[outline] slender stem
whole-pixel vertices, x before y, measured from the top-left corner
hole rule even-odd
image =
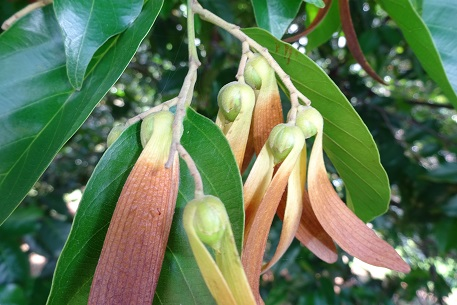
[[[299,105],[299,99],[307,105],[311,104],[310,100],[300,92],[296,88],[292,82],[289,75],[284,71],[271,55],[267,49],[241,31],[239,26],[227,22],[216,15],[205,9],[199,4],[197,0],[188,0],[192,2],[192,7],[193,12],[199,15],[202,19],[222,28],[238,39],[243,43],[248,43],[250,47],[254,49],[264,57],[275,71],[288,90],[291,98],[292,109],[296,109],[291,112],[291,119],[294,120],[296,111]]]
[[[35,2],[28,5],[19,11],[14,14],[14,15],[10,17],[5,21],[4,22],[1,27],[3,30],[7,30],[11,25],[19,19],[28,14],[34,10],[45,6],[53,2],[53,0],[39,0]]]
[[[248,59],[251,52],[250,49],[249,45],[247,42],[243,42],[242,45],[242,55],[238,69],[236,77],[239,82],[244,84],[245,83],[244,76],[244,70]]]
[[[177,104],[178,98],[176,97],[172,99],[164,102],[159,105],[156,106],[151,108],[146,111],[135,116],[129,119],[125,124],[127,126],[131,125],[153,113],[168,109],[173,106]]]
[[[166,168],[172,167],[173,159],[183,133],[183,122],[185,115],[187,106],[191,103],[192,99],[194,86],[197,78],[197,69],[201,64],[199,60],[195,43],[194,13],[191,8],[191,0],[188,0],[187,21],[187,29],[189,52],[189,69],[184,81],[178,97],[175,116],[173,124],[173,137],[169,157],[165,165]]]
[[[203,184],[201,176],[195,163],[191,156],[188,153],[184,147],[180,144],[177,145],[177,150],[181,158],[185,161],[190,173],[194,180],[195,184],[195,198],[200,198],[204,195]]]

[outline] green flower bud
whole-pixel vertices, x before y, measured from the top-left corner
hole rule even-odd
[[[126,128],[125,125],[121,124],[120,124],[113,127],[107,137],[107,147],[110,147],[119,137],[125,129]]]
[[[302,130],[304,134],[306,139],[316,135],[318,129],[318,125],[323,124],[323,120],[321,115],[315,108],[308,106],[301,106],[298,111],[296,121],[296,125]]]
[[[270,73],[274,73],[273,70],[266,59],[262,55],[256,54],[251,58],[247,61],[246,66],[244,72],[244,76],[246,83],[254,89],[259,90],[262,85],[262,77]]]
[[[141,142],[143,147],[145,147],[152,135],[155,126],[164,123],[169,124],[167,123],[172,124],[174,117],[172,113],[168,111],[162,111],[154,113],[153,113],[144,118],[141,124],[140,136]]]
[[[227,84],[223,86],[219,92],[217,99],[220,110],[223,115],[227,121],[232,122],[236,119],[241,110],[243,101],[250,99],[255,101],[255,95],[251,87],[245,84],[234,81]]]
[[[191,202],[196,202],[196,208],[194,220],[194,227],[198,236],[202,242],[216,248],[218,243],[220,242],[226,228],[226,219],[227,219],[225,207],[219,198],[209,195],[207,195],[202,198],[195,199]]]
[[[288,155],[293,148],[295,143],[295,137],[293,131],[294,126],[290,126],[285,124],[279,124],[273,128],[270,134],[268,139],[267,144],[271,151],[273,155],[275,160],[275,164],[282,162]]]

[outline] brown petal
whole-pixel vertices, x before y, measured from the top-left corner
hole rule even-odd
[[[243,187],[245,210],[245,236],[249,235],[255,217],[260,204],[270,184],[273,175],[274,165],[274,158],[265,146],[259,154]]]
[[[300,221],[300,216],[302,213],[302,202],[301,198],[303,193],[303,188],[305,184],[306,170],[306,149],[303,149],[289,177],[287,187],[287,191],[283,193],[283,197],[287,193],[285,209],[282,214],[283,224],[278,244],[275,252],[271,260],[262,267],[262,273],[266,271],[274,265],[282,256],[289,247],[293,240]],[[304,163],[304,169],[302,166]]]
[[[157,152],[158,146],[169,146],[169,142],[159,145],[152,138],[141,154],[130,174],[124,186],[115,209],[104,243],[102,251],[93,280],[89,298],[89,304],[125,304],[150,305],[152,301],[159,276],[174,212],[178,189],[179,173],[179,160],[176,154],[172,167],[167,169],[163,166],[167,158],[167,152]]]
[[[249,233],[245,237],[245,246],[242,255],[242,261],[248,280],[253,291],[257,298],[257,302],[261,301],[258,291],[263,257],[268,236],[272,221],[278,205],[287,184],[289,176],[295,165],[304,144],[304,136],[300,129],[294,129],[296,142],[292,150],[283,162],[274,176],[262,200],[256,213]]]
[[[410,271],[410,267],[389,244],[377,236],[374,231],[367,227],[341,200],[333,188],[328,178],[323,159],[322,140],[323,127],[322,122],[318,126],[318,133],[315,140],[310,158],[308,176],[308,187],[312,208],[317,218],[325,230],[336,242],[341,248],[351,255],[356,257],[365,262],[374,265],[406,273]]]
[[[313,253],[322,260],[328,263],[334,263],[338,258],[335,245],[331,237],[324,230],[314,214],[311,205],[308,194],[305,189],[303,196],[303,209],[300,221],[295,237],[306,247]],[[281,200],[277,213],[279,217],[282,221],[285,208],[285,201]]]
[[[276,80],[274,72],[272,72],[262,78],[262,88],[256,92],[257,97],[253,115],[253,132],[254,148],[257,155],[259,154],[263,146],[266,142],[272,129],[277,125],[283,122],[283,115],[278,86]]]

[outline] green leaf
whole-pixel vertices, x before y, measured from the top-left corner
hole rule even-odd
[[[139,124],[135,124],[124,131],[120,137],[110,147],[105,153],[96,167],[92,176],[87,184],[85,191],[74,220],[70,234],[59,258],[54,277],[50,295],[47,304],[87,304],[88,297],[91,283],[111,217],[123,186],[133,166],[141,152],[141,146],[139,138]]]
[[[306,2],[312,4],[317,7],[320,8],[324,8],[325,6],[325,4],[323,0],[303,0]]]
[[[318,47],[329,40],[335,32],[338,32],[341,26],[341,23],[339,11],[338,1],[334,0],[335,1],[331,1],[330,7],[328,13],[320,23],[312,32],[307,35],[308,42],[306,46],[307,51],[310,51]],[[318,9],[311,7],[307,7],[307,17],[310,17],[312,13],[313,15],[317,14]],[[308,20],[312,18],[307,18],[307,24],[308,25],[312,22]]]
[[[1,285],[0,288],[0,304],[5,305],[24,305],[28,304],[26,296],[24,290],[19,286],[15,284],[8,284],[6,285]]]
[[[29,276],[30,270],[28,258],[28,255],[20,249],[20,244],[19,240],[10,241],[4,239],[0,239],[0,286],[6,284],[15,282],[24,285],[27,280]]]
[[[89,1],[71,0],[54,0],[54,8],[56,16],[64,37],[65,51],[67,59],[67,75],[73,87],[79,90],[82,86],[86,70],[92,57],[99,48],[111,37],[124,31],[137,17],[141,11],[143,0],[132,0],[128,1],[120,0],[93,0]]]
[[[59,259],[53,280],[53,284],[48,304],[87,304],[91,283],[111,217],[125,181],[141,151],[140,134],[140,125],[137,123],[126,129],[118,139],[104,154],[88,183],[76,215],[70,235]],[[225,138],[214,123],[189,109],[184,124],[183,145],[195,161],[202,175],[206,193],[218,196],[225,204],[231,221],[237,246],[241,249],[244,226],[244,215],[241,179],[233,156]],[[180,185],[176,208],[162,270],[155,297],[157,304],[213,304],[213,300],[207,289],[194,259],[182,225],[182,213],[187,202],[193,199],[194,183],[184,162],[180,161]]]
[[[194,160],[202,176],[205,193],[219,197],[226,207],[232,227],[235,240],[239,253],[241,253],[242,242],[244,230],[244,213],[241,178],[235,160],[228,143],[218,127],[211,121],[189,109],[184,124],[184,134],[181,141],[183,145]],[[202,279],[195,261],[182,224],[182,216],[185,204],[194,198],[194,183],[185,164],[181,162],[180,186],[174,219],[168,243],[168,251],[166,252],[164,264],[157,288],[155,300],[157,304],[213,304],[214,302]]]
[[[270,32],[277,38],[281,38],[297,14],[303,0],[251,0],[253,7],[256,20],[258,26]]]
[[[96,105],[122,73],[151,27],[160,9],[162,2],[150,0],[146,3],[143,11],[138,18],[124,33],[112,38],[101,48],[93,59],[82,90],[77,92],[68,81],[66,74],[64,47],[61,32],[51,6],[36,10],[18,21],[7,31],[0,35],[0,65],[2,69],[0,76],[0,131],[0,194],[0,225],[6,219],[29,191],[63,145],[83,123]]]
[[[423,3],[423,19],[429,29],[440,56],[449,81],[455,92],[457,92],[457,29],[455,19],[457,15],[457,2],[448,0],[425,0]]]
[[[397,24],[411,48],[414,52],[427,74],[439,85],[452,104],[457,108],[457,96],[446,74],[446,71],[451,72],[450,76],[454,83],[455,89],[455,70],[452,70],[455,65],[456,54],[455,45],[455,35],[450,24],[456,17],[451,12],[457,12],[457,8],[447,3],[445,8],[439,8],[432,3],[432,7],[424,1],[424,15],[428,16],[433,19],[432,23],[445,28],[439,29],[434,29],[435,36],[434,37],[440,45],[442,54],[452,49],[451,54],[445,55],[446,64],[449,65],[445,71],[437,48],[427,27],[412,5],[409,0],[378,0],[382,7]],[[445,9],[446,15],[437,16],[437,12],[442,13]],[[431,8],[432,12],[426,12],[427,8]],[[449,19],[444,21],[437,20],[445,18]],[[445,42],[449,44],[444,48]]]
[[[350,196],[347,203],[359,218],[368,221],[384,213],[387,209],[390,199],[390,190],[388,178],[380,162],[379,154],[375,143],[367,128],[357,113],[343,94],[335,84],[320,67],[305,55],[299,52],[291,46],[276,39],[263,30],[253,28],[244,30],[244,32],[261,44],[269,49],[269,52],[291,78],[297,89],[309,98],[312,102],[312,106],[318,110],[324,118],[324,149],[344,181],[346,189]]]

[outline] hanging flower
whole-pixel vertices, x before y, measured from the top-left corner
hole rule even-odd
[[[325,230],[339,246],[349,254],[369,264],[376,266],[383,267],[393,270],[406,273],[410,271],[410,267],[399,255],[392,246],[380,238],[344,204],[332,186],[328,178],[323,157],[323,119],[320,113],[315,109],[311,107],[303,107],[297,117],[297,125],[302,126],[305,132],[310,130],[317,131],[309,162],[308,177],[308,189],[311,206],[313,211],[319,222]]]
[[[323,159],[322,141],[323,133],[323,118],[315,108],[302,106],[299,110],[296,125],[280,124],[273,129],[266,143],[262,149],[244,185],[244,193],[246,217],[245,240],[242,261],[251,287],[255,293],[257,301],[261,301],[258,290],[260,274],[275,264],[288,248],[295,237],[319,257],[329,263],[335,262],[337,258],[336,250],[333,240],[346,252],[370,264],[402,272],[409,272],[410,268],[390,245],[380,238],[357,217],[341,200],[329,181]],[[276,211],[283,220],[283,225],[278,246],[271,260],[262,267],[263,258],[270,228]],[[316,136],[312,150],[307,172],[307,158],[305,138]],[[275,174],[274,166],[280,164]],[[308,190],[304,189],[307,183]]]
[[[119,304],[151,304],[158,281],[162,265],[175,207],[179,181],[179,162],[177,153],[174,157],[174,161],[170,169],[164,166],[169,156],[172,133],[173,114],[167,110],[149,116],[143,120],[141,131],[141,140],[144,148],[130,173],[120,195],[105,238],[102,250],[92,283],[88,304],[106,304],[115,302]]]

